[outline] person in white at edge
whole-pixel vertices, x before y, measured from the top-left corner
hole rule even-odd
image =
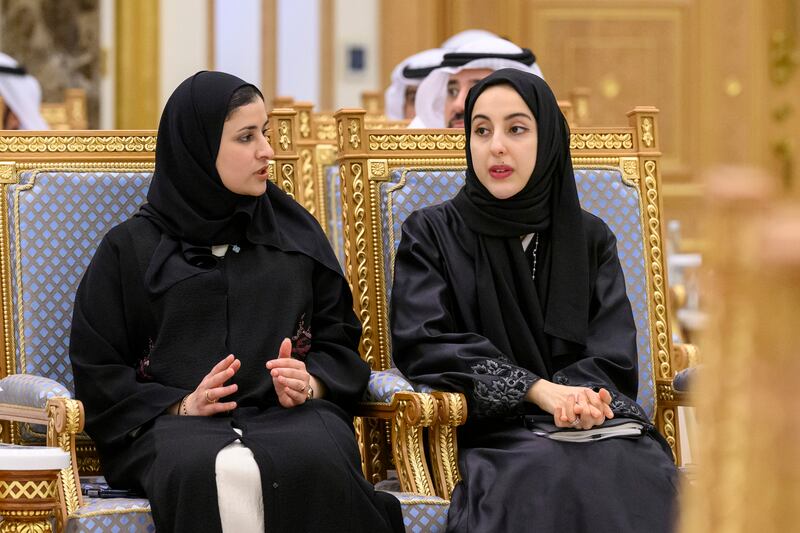
[[[423,51],[406,58],[393,69],[391,76],[391,83],[385,92],[385,114],[387,118],[392,120],[413,119],[415,115],[415,97],[418,86],[431,71],[438,68],[446,51],[442,49],[436,48]]]
[[[36,78],[28,74],[25,68],[19,65],[18,61],[7,55],[0,52],[0,97],[2,97],[5,108],[2,119],[2,129],[11,130],[48,130],[49,126],[40,114],[41,96],[41,88]]]
[[[468,43],[479,39],[488,38],[500,38],[496,34],[482,29],[468,29],[455,34],[442,43],[441,48],[451,52]]]
[[[510,41],[497,37],[486,37],[467,42],[452,52],[445,54],[441,67],[430,73],[418,87],[415,103],[416,117],[410,124],[409,128],[463,128],[464,107],[467,93],[471,87],[494,71],[504,68],[513,68],[532,73],[544,79],[543,75],[532,52],[528,49],[521,48]]]

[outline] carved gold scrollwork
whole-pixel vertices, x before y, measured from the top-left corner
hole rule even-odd
[[[660,232],[658,198],[656,175],[657,166],[655,160],[646,160],[644,164],[645,176],[645,194],[647,202],[646,211],[648,218],[648,238],[650,245],[650,268],[652,279],[652,287],[655,304],[656,337],[659,379],[672,380],[669,356],[665,290],[664,283],[663,263]]]
[[[18,181],[15,170],[15,164],[12,162],[0,162],[0,183],[10,184]]]
[[[283,151],[287,151],[292,147],[291,132],[291,120],[279,120],[279,126],[278,130],[279,136],[279,144]]]
[[[431,428],[430,442],[434,479],[436,483],[438,495],[448,500],[454,488],[460,479],[457,456],[456,435],[456,428],[466,422],[466,406],[464,396],[458,393],[435,392],[433,395],[437,403],[437,421]]]
[[[349,142],[350,146],[354,149],[358,149],[360,145],[360,129],[359,122],[352,118],[349,122],[348,132],[349,130]]]
[[[388,163],[385,159],[383,160],[369,160],[368,165],[369,172],[369,176],[368,176],[370,180],[379,179],[383,179],[388,177]]]
[[[368,135],[369,150],[445,150],[464,149],[465,145],[465,134],[388,134],[384,135],[374,134]]]
[[[363,334],[361,338],[362,356],[372,369],[377,369],[374,352],[372,325],[372,319],[370,311],[369,286],[367,264],[366,212],[365,181],[362,164],[353,162],[350,166],[351,183],[353,188],[354,212],[354,226],[356,242],[355,258],[357,265],[356,279],[358,292],[359,308],[359,317],[361,321]]]
[[[671,384],[660,384],[657,386],[658,396],[658,401],[674,401],[674,391]]]
[[[311,133],[310,114],[308,111],[304,110],[299,112],[299,130],[300,134],[303,139],[309,138]]]
[[[385,468],[381,460],[383,447],[385,442],[382,429],[383,421],[376,419],[365,419],[365,423],[368,429],[368,442],[371,478],[370,481],[374,484],[381,480],[381,473]]]
[[[574,150],[585,149],[617,149],[624,148],[629,149],[633,147],[633,138],[631,133],[573,133],[570,138],[570,148]]]
[[[398,401],[398,407],[392,421],[392,451],[400,482],[402,491],[430,495],[434,494],[431,482],[424,459],[422,447],[422,435],[421,428],[430,426],[435,412],[434,398],[427,394],[412,393],[411,397],[404,395]]]
[[[303,190],[303,205],[312,215],[316,215],[315,189],[314,182],[314,170],[312,160],[312,149],[307,147],[300,150],[299,155],[300,160],[301,178]]]
[[[282,190],[292,198],[295,199],[294,188],[294,182],[293,178],[294,174],[294,165],[290,163],[283,163],[281,166],[281,186]]]
[[[654,143],[654,134],[653,119],[650,117],[644,117],[641,123],[642,137],[642,141],[647,148],[652,147]]]
[[[621,160],[622,172],[622,178],[625,183],[632,186],[638,187],[639,183],[638,166],[638,160],[635,158],[625,158]]]
[[[47,435],[48,445],[59,447],[70,455],[70,466],[62,470],[59,474],[59,479],[63,490],[65,510],[69,514],[74,513],[81,504],[81,497],[78,489],[76,463],[75,435],[83,430],[83,416],[81,403],[75,400],[63,398],[51,398],[47,403],[48,420]]]
[[[339,152],[343,152],[344,148],[344,128],[342,120],[337,120],[337,133]]]
[[[352,260],[350,234],[350,218],[349,216],[350,204],[348,200],[348,191],[350,182],[348,178],[348,174],[345,165],[340,165],[339,170],[340,174],[342,215],[342,229],[344,240],[345,264],[345,272],[351,294],[354,294]]]
[[[337,136],[337,130],[335,124],[319,124],[317,127],[317,138],[322,141],[332,141],[336,140]]]
[[[91,152],[95,153],[116,152],[154,152],[156,145],[156,136],[125,136],[121,137],[109,136],[98,137],[62,136],[44,136],[42,137],[0,137],[0,153],[34,152],[51,153],[74,152]]]
[[[662,416],[663,424],[662,433],[670,447],[674,458],[677,457],[676,444],[677,445],[675,419],[675,410],[670,408],[662,410]]]

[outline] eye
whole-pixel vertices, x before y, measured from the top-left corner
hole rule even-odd
[[[253,139],[253,135],[249,133],[248,133],[239,137],[239,142],[246,143]]]
[[[486,135],[489,133],[489,129],[484,126],[478,126],[474,128],[474,134],[481,137]]]
[[[458,96],[459,90],[457,86],[448,86],[447,91],[447,96],[450,98],[454,98]]]
[[[530,130],[527,127],[519,125],[514,125],[509,128],[510,133],[515,134],[515,135],[524,133]]]

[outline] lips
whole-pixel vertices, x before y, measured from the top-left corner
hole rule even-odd
[[[267,177],[268,175],[268,166],[264,166],[256,172],[254,173],[257,175],[261,177]]]
[[[492,178],[497,179],[504,179],[509,177],[513,172],[513,168],[507,165],[494,165],[489,168],[489,173]]]

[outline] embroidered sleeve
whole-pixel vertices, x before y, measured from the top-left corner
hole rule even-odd
[[[606,388],[610,393],[612,398],[610,406],[615,415],[620,417],[633,418],[649,424],[650,420],[644,410],[633,400],[613,389],[605,385],[594,383],[575,383],[562,373],[555,373],[553,381],[558,384],[591,388],[596,392],[601,388]]]
[[[473,410],[476,416],[487,417],[501,417],[522,414],[524,398],[529,388],[540,378],[526,370],[499,359],[487,359],[481,362],[471,365],[471,369],[474,376],[473,403]]]

